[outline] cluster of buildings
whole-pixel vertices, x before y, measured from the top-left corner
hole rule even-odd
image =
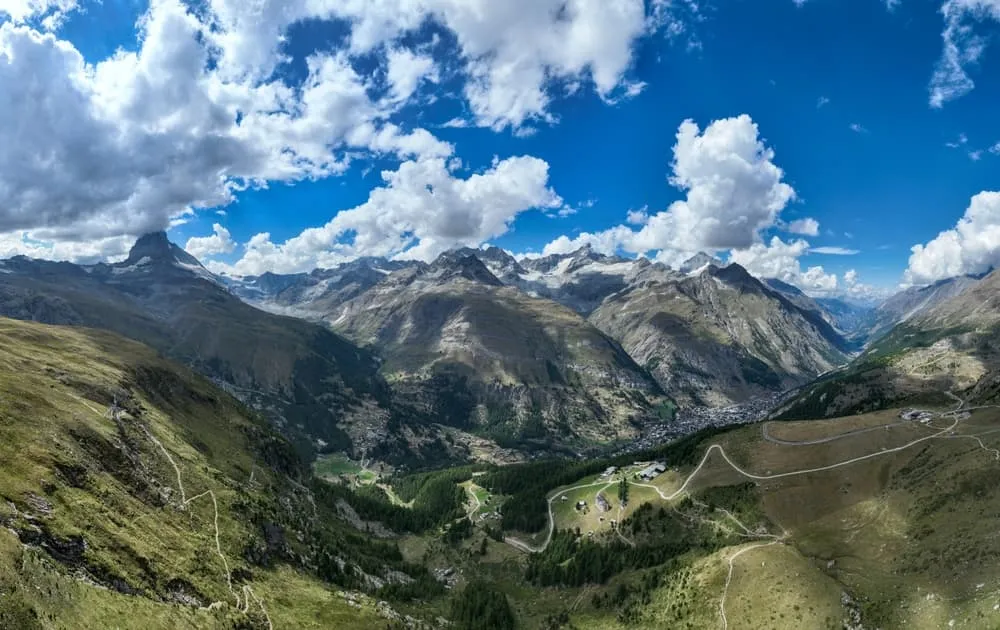
[[[758,397],[738,405],[720,408],[693,406],[679,409],[674,419],[668,422],[653,422],[644,427],[642,435],[631,443],[618,450],[615,454],[620,454],[645,450],[664,443],[696,432],[705,428],[754,423],[766,418],[782,399],[782,394]]]
[[[930,412],[916,409],[905,409],[900,412],[900,416],[903,420],[914,421],[918,421],[924,423],[928,422],[933,419],[934,415]]]
[[[661,462],[654,462],[639,472],[637,473],[638,477],[646,481],[653,480],[666,470],[666,465]]]

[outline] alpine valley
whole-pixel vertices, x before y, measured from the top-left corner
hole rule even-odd
[[[367,258],[305,274],[232,277],[213,274],[161,232],[143,236],[122,263],[83,266],[17,257],[0,262],[0,462],[0,628],[310,628],[314,627],[527,628],[725,627],[936,627],[940,619],[960,619],[969,627],[992,627],[1000,551],[988,525],[1000,506],[994,483],[1000,383],[995,273],[903,291],[880,305],[833,297],[814,298],[787,284],[701,254],[675,270],[647,259],[610,257],[586,248],[564,255],[517,259],[499,248],[451,250],[430,263]]]

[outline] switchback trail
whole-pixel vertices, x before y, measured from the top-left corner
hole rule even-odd
[[[690,485],[704,467],[713,453],[717,452],[734,471],[749,479],[764,481],[791,477],[832,470],[905,450],[923,442],[944,437],[957,426],[961,419],[957,414],[964,406],[965,402],[953,394],[946,392],[958,402],[957,408],[939,415],[943,417],[950,417],[954,419],[950,425],[930,435],[915,439],[900,446],[871,453],[828,465],[789,472],[760,475],[744,470],[732,460],[721,445],[716,443],[709,446],[699,463],[675,492],[667,494],[656,486],[629,481],[630,485],[654,489],[664,501],[671,501],[687,491]],[[585,488],[607,485],[607,481],[598,481],[556,491],[547,499],[548,525],[545,539],[542,544],[534,546],[512,537],[505,537],[505,542],[526,552],[535,553],[543,551],[551,541],[554,531],[554,519],[552,511],[552,503],[559,495]],[[980,407],[964,409],[970,411]]]

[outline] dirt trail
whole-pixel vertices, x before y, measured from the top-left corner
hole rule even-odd
[[[233,596],[237,610],[245,614],[249,612],[251,598],[257,603],[267,622],[269,630],[275,630],[264,603],[253,591],[250,585],[243,585],[239,592],[233,586],[231,568],[223,551],[220,538],[219,511],[217,498],[213,490],[209,490],[190,498],[186,497],[181,470],[169,452],[147,427],[143,426],[143,430],[148,437],[159,449],[175,471],[177,484],[181,499],[180,505],[185,508],[193,502],[206,496],[211,497],[214,513],[213,521],[215,548],[216,555],[221,559],[225,572],[228,589]],[[214,608],[221,604],[221,602],[214,602],[207,607]]]

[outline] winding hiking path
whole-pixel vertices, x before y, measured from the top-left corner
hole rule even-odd
[[[886,430],[893,427],[914,423],[913,421],[905,420],[894,422],[870,427],[849,431],[831,436],[807,440],[787,440],[771,436],[769,430],[769,426],[772,422],[765,422],[762,426],[762,436],[765,441],[775,444],[785,446],[794,446],[815,445],[827,443],[850,437],[880,430]]]
[[[942,438],[955,429],[961,419],[956,414],[960,411],[968,411],[992,406],[988,406],[963,409],[965,401],[950,392],[945,392],[959,403],[955,409],[939,414],[939,417],[950,417],[954,419],[950,425],[930,435],[915,439],[900,446],[871,453],[828,465],[781,473],[759,475],[745,470],[733,461],[722,446],[716,443],[709,446],[699,463],[675,492],[667,494],[655,485],[628,481],[630,485],[654,489],[663,501],[672,501],[685,492],[715,452],[735,471],[748,479],[764,481],[791,477],[832,470],[864,461],[902,451],[929,440]],[[505,542],[517,548],[530,553],[538,553],[544,550],[551,541],[554,531],[553,501],[560,495],[580,489],[608,485],[604,480],[558,490],[547,499],[548,524],[545,538],[542,544],[534,546],[513,537],[505,537]],[[842,434],[833,438],[843,437],[849,434]]]
[[[251,599],[255,600],[267,622],[269,630],[275,630],[263,601],[256,595],[248,584],[243,585],[239,592],[234,588],[230,566],[221,546],[219,520],[219,511],[217,497],[212,489],[187,499],[180,468],[170,453],[144,424],[141,428],[147,436],[159,449],[175,471],[178,490],[181,496],[181,507],[185,508],[193,502],[206,496],[211,497],[214,513],[213,521],[215,548],[216,555],[221,559],[225,572],[228,589],[234,598],[237,610],[245,614],[249,612]],[[215,602],[206,608],[212,609],[222,602]]]

